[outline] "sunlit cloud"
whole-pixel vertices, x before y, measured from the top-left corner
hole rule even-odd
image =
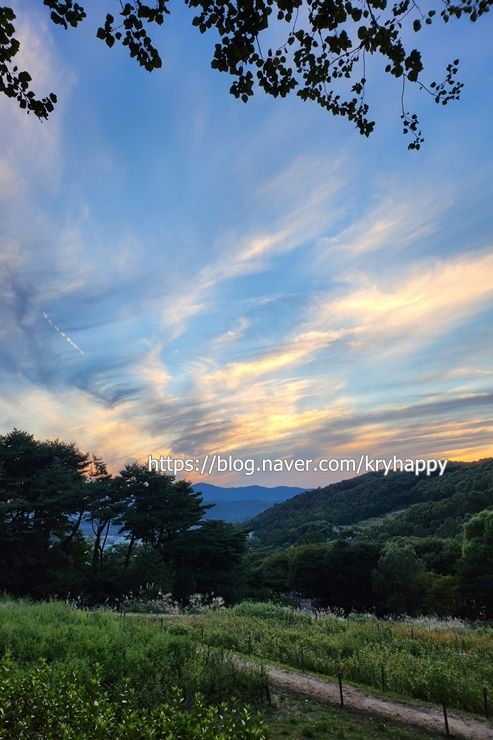
[[[247,361],[230,363],[223,368],[211,373],[212,378],[230,387],[245,379],[269,374],[310,359],[319,350],[327,347],[342,336],[342,331],[317,331],[313,330],[294,335],[289,343],[289,348]]]
[[[313,310],[316,315],[314,326],[332,326],[340,331],[344,330],[354,338],[356,346],[387,343],[387,351],[404,351],[406,344],[410,348],[450,329],[489,306],[493,297],[493,254],[481,252],[467,255],[452,259],[427,262],[411,267],[404,278],[394,274],[389,278],[380,281],[364,278],[361,287],[357,287],[336,299],[330,297],[323,301],[319,300]]]
[[[57,436],[66,441],[74,441],[84,451],[103,455],[109,466],[115,472],[123,467],[125,463],[143,459],[145,450],[152,447],[155,441],[136,420],[126,419],[121,409],[108,408],[95,401],[89,394],[76,390],[67,389],[58,393],[23,386],[22,394],[14,398],[4,396],[0,401],[0,414],[8,421],[9,427],[26,428],[37,437],[43,439]]]

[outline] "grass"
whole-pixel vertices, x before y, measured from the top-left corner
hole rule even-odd
[[[437,703],[445,702],[448,706],[479,714],[484,712],[484,687],[493,703],[493,629],[465,629],[459,624],[429,620],[409,622],[384,620],[362,615],[346,619],[331,615],[316,619],[313,615],[270,604],[245,603],[229,609],[177,620],[166,620],[166,627],[171,633],[183,635],[212,646],[223,648],[334,678],[340,670],[348,682],[398,696]]]
[[[358,713],[318,703],[299,697],[283,693],[273,694],[273,706],[267,710],[266,715],[272,740],[282,740],[286,738],[294,740],[333,738],[343,740],[423,740],[430,737],[417,731],[396,726],[371,715]]]

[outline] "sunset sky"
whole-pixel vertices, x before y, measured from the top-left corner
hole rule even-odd
[[[0,98],[0,432],[16,426],[43,438],[59,437],[103,456],[113,471],[149,453],[193,457],[215,452],[243,457],[343,457],[367,454],[477,459],[493,454],[493,277],[492,16],[474,25],[456,21],[421,33],[432,80],[453,57],[460,57],[463,100],[442,109],[422,93],[411,93],[407,106],[420,112],[426,141],[421,152],[409,152],[400,125],[400,84],[381,75],[379,64],[370,65],[368,97],[378,124],[373,136],[364,140],[351,125],[299,100],[273,100],[260,93],[245,106],[228,95],[229,78],[208,68],[215,39],[191,27],[191,12],[179,6],[157,36],[165,68],[149,76],[116,47],[111,50],[94,38],[100,15],[92,2],[88,19],[78,31],[66,32],[50,23],[41,2],[14,2],[25,67],[31,71],[37,93],[58,92],[60,103],[48,122],[42,123]],[[215,483],[317,486],[341,476],[299,474],[262,475],[253,480],[238,474],[214,477]]]

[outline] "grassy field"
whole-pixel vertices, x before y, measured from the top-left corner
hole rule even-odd
[[[171,617],[162,620],[126,617],[105,611],[79,611],[59,603],[31,604],[6,600],[0,604],[0,740],[37,738],[73,740],[158,738],[218,740],[277,738],[338,738],[350,740],[385,738],[396,740],[426,737],[418,732],[401,728],[377,718],[271,690],[272,703],[268,704],[265,674],[259,668],[240,668],[228,649],[330,675],[342,668],[346,677],[351,667],[359,666],[359,674],[354,669],[352,681],[363,683],[363,667],[371,668],[371,655],[376,660],[386,657],[388,689],[395,692],[397,680],[402,694],[434,699],[422,687],[426,685],[420,672],[427,660],[428,671],[440,672],[439,691],[450,680],[449,692],[460,708],[481,710],[473,692],[491,680],[492,637],[489,631],[386,622],[380,624],[370,619],[349,620],[333,617],[316,618],[272,605],[247,604],[191,616]],[[474,668],[475,683],[459,666]],[[376,689],[382,673],[374,671]]]
[[[431,622],[426,620],[410,622],[382,620],[362,616],[346,619],[334,616],[319,617],[268,604],[252,604],[244,603],[233,608],[176,620],[166,620],[166,629],[176,635],[189,636],[208,645],[215,646],[332,677],[341,671],[346,681],[399,696],[446,704],[451,707],[479,714],[484,714],[484,688],[493,704],[493,630],[487,628],[473,629],[456,622]]]
[[[219,740],[275,738],[345,738],[352,740],[367,738],[409,739],[423,736],[367,717],[280,693],[272,693],[272,705],[266,702],[265,677],[260,670],[239,669],[221,650],[197,650],[197,639],[202,627],[170,625],[170,631],[151,622],[100,611],[93,612],[79,611],[59,603],[32,604],[3,600],[0,606],[0,739],[63,738],[67,740],[157,738]],[[215,629],[227,613],[220,612],[195,618]],[[234,620],[241,616],[227,612]],[[224,697],[233,698],[224,704]]]

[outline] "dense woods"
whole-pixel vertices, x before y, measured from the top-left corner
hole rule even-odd
[[[456,614],[475,618],[493,616],[493,461],[489,459],[470,464],[454,463],[449,465],[443,477],[420,478],[408,473],[370,474],[301,494],[258,515],[250,524],[253,532],[256,584],[259,589],[294,591],[328,606],[336,605],[348,610],[365,610],[383,613],[423,613]]]
[[[443,476],[433,475],[429,477],[417,476],[411,473],[394,472],[386,476],[379,473],[371,473],[301,494],[258,515],[250,523],[261,544],[280,546],[299,543],[308,534],[311,538],[316,533],[333,540],[343,531],[353,537],[369,530],[373,539],[385,540],[392,536],[405,535],[449,537],[460,534],[465,518],[493,505],[493,460],[488,459],[473,463],[449,463]],[[381,517],[388,517],[377,522],[367,521]]]

